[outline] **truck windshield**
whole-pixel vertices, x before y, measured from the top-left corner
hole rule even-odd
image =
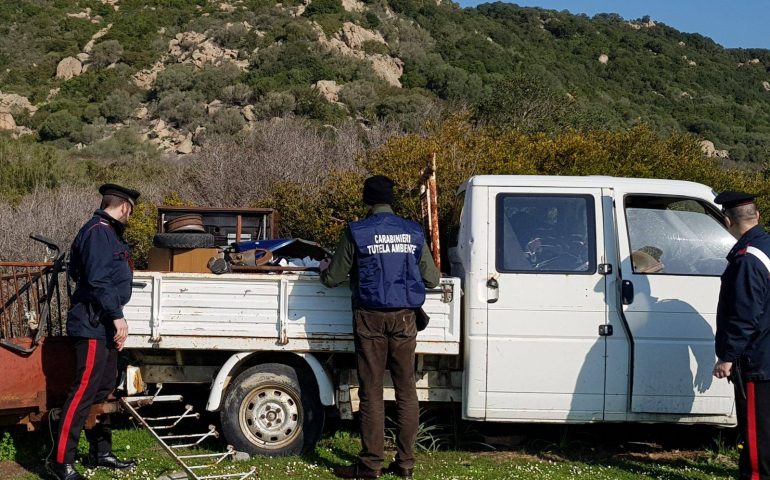
[[[656,274],[718,276],[722,274],[727,264],[725,257],[735,241],[722,224],[719,216],[713,208],[703,201],[679,197],[637,196],[628,196],[625,200],[625,206],[632,265],[635,273],[644,274]]]

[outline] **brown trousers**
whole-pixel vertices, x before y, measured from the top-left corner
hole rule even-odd
[[[414,311],[408,309],[392,311],[375,311],[358,308],[354,310],[354,327],[359,387],[362,450],[359,456],[360,463],[373,470],[380,470],[384,459],[384,426],[385,416],[383,396],[383,384],[385,369],[390,371],[396,396],[398,433],[396,438],[397,448],[396,464],[403,468],[414,468],[414,445],[419,422],[419,410],[414,373],[416,340],[417,332]]]

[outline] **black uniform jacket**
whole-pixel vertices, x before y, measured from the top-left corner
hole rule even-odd
[[[124,225],[117,221],[101,210],[97,210],[92,219],[81,228],[71,247],[69,271],[71,278],[77,282],[67,320],[67,333],[71,336],[101,339],[112,341],[115,333],[113,321],[123,317],[123,307],[130,299],[132,291],[133,267],[128,246],[123,237]]]
[[[730,362],[738,362],[743,376],[749,380],[770,380],[770,281],[770,237],[761,226],[756,226],[742,236],[727,256],[728,266],[723,274],[717,312],[716,353],[719,359]]]

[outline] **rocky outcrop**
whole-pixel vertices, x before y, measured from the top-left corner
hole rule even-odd
[[[363,2],[359,0],[342,0],[342,5],[345,10],[351,12],[361,12],[365,10],[365,6]]]
[[[768,92],[770,92],[770,82],[766,81],[763,81],[762,84],[763,89]]]
[[[12,115],[9,113],[0,113],[0,131],[11,131],[15,130],[17,126]]]
[[[334,80],[321,80],[312,86],[328,101],[333,103],[338,101],[338,95],[342,87],[343,86],[337,84]]]
[[[171,57],[175,58],[177,62],[182,63],[192,64],[199,68],[203,68],[205,64],[221,65],[229,61],[244,70],[248,67],[248,60],[238,60],[239,53],[238,50],[224,48],[219,46],[209,39],[205,34],[196,32],[184,32],[176,35],[174,39],[170,40],[168,52]]]
[[[350,22],[345,22],[341,30],[335,34],[336,38],[342,41],[350,48],[354,50],[360,50],[366,41],[373,41],[388,45],[380,32],[369,30]]]
[[[702,140],[700,143],[701,148],[705,156],[709,158],[729,158],[729,150],[719,150],[715,148],[714,143],[708,140]]]
[[[136,73],[132,77],[132,81],[137,87],[148,90],[153,86],[158,74],[165,69],[164,61],[157,61],[153,66],[148,69],[144,69]]]
[[[62,59],[57,66],[56,73],[56,78],[66,81],[81,74],[83,70],[83,67],[81,61],[74,57],[67,57]]]
[[[346,56],[367,60],[372,64],[372,68],[378,76],[392,85],[401,88],[400,78],[403,74],[403,61],[397,57],[381,54],[368,54],[361,49],[365,41],[373,41],[387,45],[382,35],[378,32],[366,29],[347,21],[340,31],[328,38],[319,26],[315,25],[319,35],[318,41],[321,45],[331,50]]]
[[[83,49],[83,53],[90,55],[91,52],[97,40],[98,40],[107,34],[112,27],[112,22],[105,27],[96,32],[86,44]]]
[[[0,92],[0,113],[13,113],[18,111],[25,110],[32,114],[33,114],[37,111],[37,107],[31,104],[31,103],[26,97],[16,94]]]

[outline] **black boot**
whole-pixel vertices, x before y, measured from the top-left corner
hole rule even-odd
[[[137,465],[135,460],[120,460],[111,452],[103,454],[96,454],[92,452],[89,453],[87,466],[90,468],[102,467],[117,470],[124,470],[133,468]]]
[[[381,470],[372,470],[358,463],[350,466],[335,467],[333,470],[334,475],[339,478],[348,479],[378,479],[381,475]]]
[[[49,469],[58,480],[85,480],[85,478],[75,470],[73,464],[62,464],[53,462],[49,464]]]
[[[413,478],[413,468],[402,468],[394,461],[382,472],[393,475],[401,478],[408,479],[408,480]]]

